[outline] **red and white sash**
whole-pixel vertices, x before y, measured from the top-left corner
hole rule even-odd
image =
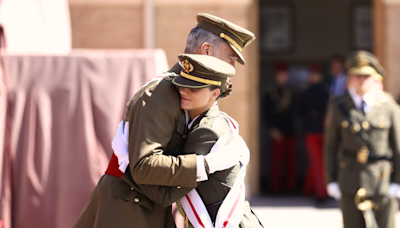
[[[246,174],[246,167],[249,161],[250,155],[247,151],[246,153],[241,153],[241,160],[240,158],[241,167],[233,186],[222,203],[217,213],[215,224],[215,228],[237,228],[244,215],[245,203],[245,189],[244,178]],[[195,228],[214,228],[210,217],[203,201],[195,189],[193,189],[184,197],[179,200],[189,220]],[[122,153],[115,153],[115,166],[119,165],[120,175],[121,177],[130,161],[123,159],[130,153],[126,150],[126,154]],[[235,120],[225,113],[221,112],[230,127],[230,129],[234,136],[239,134],[239,125]],[[161,79],[163,77],[157,77],[147,83],[151,83],[152,81]]]
[[[233,186],[222,203],[217,213],[215,224],[215,228],[237,228],[243,218],[245,206],[245,187],[244,180],[246,173],[246,169],[250,156],[249,154],[241,154],[241,168],[235,181]],[[179,200],[191,224],[196,228],[214,228],[212,222],[205,205],[197,191],[193,189],[184,197]],[[239,135],[239,126],[236,121],[224,112],[221,113],[229,125],[233,135]]]
[[[218,210],[216,219],[215,224],[215,228],[237,228],[242,220],[244,214],[245,204],[245,188],[244,179],[246,171],[246,166],[242,166],[232,188],[228,193],[226,197]],[[214,228],[210,217],[204,203],[195,188],[184,197],[179,200],[189,220],[194,227],[195,228]]]

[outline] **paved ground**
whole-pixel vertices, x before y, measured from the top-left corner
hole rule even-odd
[[[250,201],[251,206],[262,221],[265,228],[342,228],[342,221],[340,211],[337,202],[333,200],[330,200],[321,204],[317,204],[312,198],[298,197],[287,197],[280,196],[276,197],[270,197],[252,198]],[[400,212],[397,213],[397,224],[396,228],[400,228]]]

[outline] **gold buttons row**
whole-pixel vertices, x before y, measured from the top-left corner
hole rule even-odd
[[[356,133],[360,131],[361,130],[361,126],[364,130],[368,130],[370,127],[370,126],[369,122],[365,121],[364,120],[361,124],[353,123],[351,126],[351,131],[354,133]],[[349,127],[349,122],[345,120],[346,121],[343,121],[341,125],[343,129]],[[386,125],[384,121],[380,121],[379,124],[379,128],[385,128]]]

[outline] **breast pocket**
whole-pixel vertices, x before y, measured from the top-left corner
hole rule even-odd
[[[379,116],[381,117],[375,118],[369,121],[370,123],[371,129],[370,127],[369,132],[371,140],[373,140],[377,142],[381,141],[379,140],[387,141],[389,133],[389,130],[392,124],[389,118],[384,116]]]

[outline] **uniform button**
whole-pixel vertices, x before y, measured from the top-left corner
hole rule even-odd
[[[177,186],[178,189],[182,188],[180,187],[182,186]]]
[[[184,138],[186,138],[186,135],[181,136]]]
[[[362,123],[362,127],[365,131],[366,130],[369,128],[369,123],[367,121],[363,121]]]
[[[134,188],[132,187],[129,189],[134,190]]]
[[[339,166],[341,167],[339,168],[343,168],[342,169],[346,167],[346,164],[343,160],[342,162],[340,162]]]
[[[361,126],[358,124],[355,123],[353,124],[352,125],[351,131],[356,134],[357,133],[361,130]]]
[[[342,123],[342,127],[345,128],[347,128],[349,126],[349,122],[347,121],[343,121]]]
[[[137,204],[139,202],[139,198],[135,198],[134,200]]]
[[[379,123],[379,127],[382,128],[386,127],[385,126],[385,122],[381,121]]]

